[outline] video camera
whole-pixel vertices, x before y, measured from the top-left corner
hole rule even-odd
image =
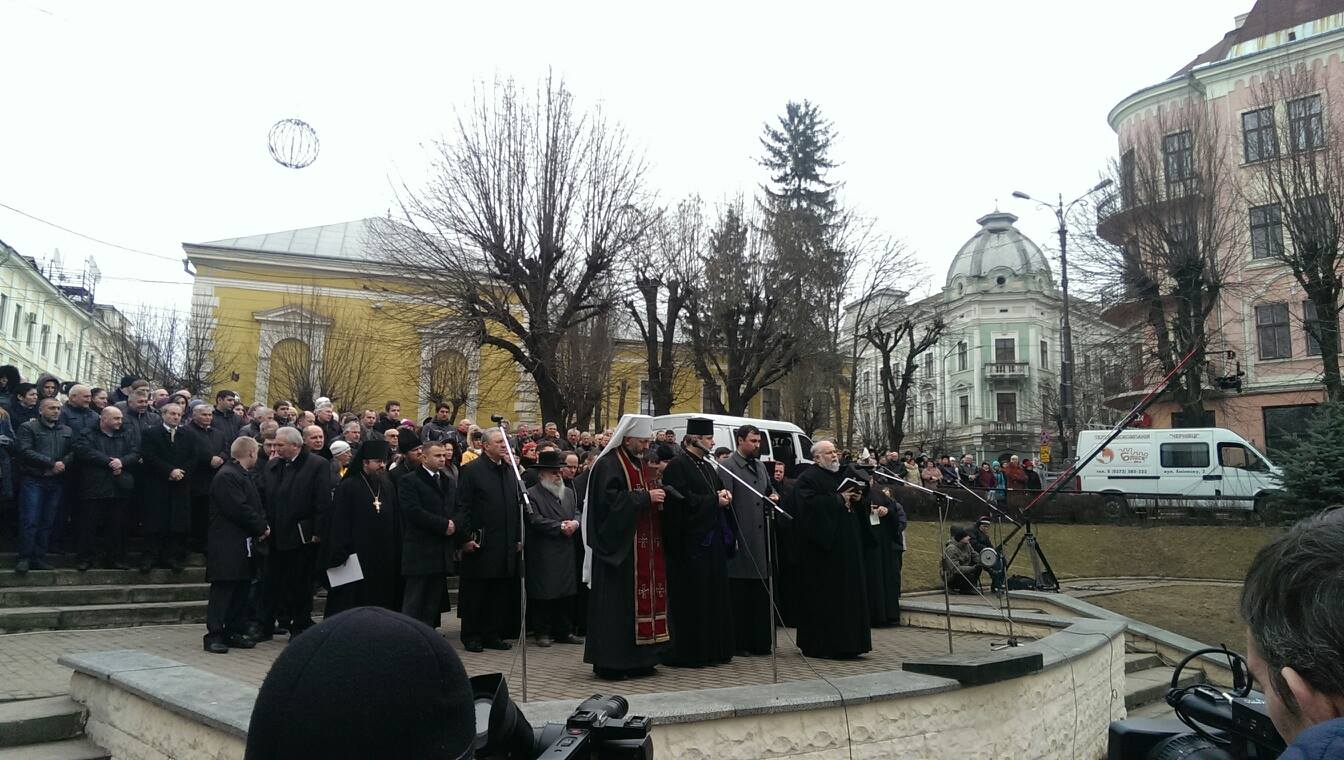
[[[1191,653],[1175,667],[1166,701],[1176,712],[1177,720],[1129,719],[1110,723],[1107,760],[1262,760],[1279,757],[1286,746],[1269,717],[1263,693],[1254,691],[1244,657],[1223,648],[1202,649]],[[1178,687],[1181,671],[1194,658],[1209,653],[1226,654],[1233,674],[1233,690],[1229,693],[1207,684]]]
[[[650,718],[642,716],[626,716],[629,705],[623,697],[596,694],[581,702],[565,723],[548,723],[540,729],[534,729],[509,697],[504,674],[496,673],[470,677],[476,708],[477,739],[473,742],[474,757],[508,760],[628,760],[653,760]]]

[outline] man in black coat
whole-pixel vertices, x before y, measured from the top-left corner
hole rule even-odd
[[[182,406],[169,403],[160,410],[162,424],[144,432],[141,441],[141,451],[145,484],[145,506],[144,525],[146,536],[146,551],[139,570],[147,574],[153,566],[170,567],[180,573],[184,566],[186,537],[190,534],[192,516],[190,495],[190,480],[196,473],[201,459],[196,437],[181,429]]]
[[[234,412],[235,406],[239,403],[237,394],[230,390],[221,390],[216,395],[211,427],[219,431],[230,444],[239,435],[239,431],[243,426],[243,418]]]
[[[229,459],[231,442],[236,436],[231,437],[215,424],[215,411],[209,404],[201,403],[191,409],[190,421],[182,427],[182,431],[196,438],[198,462],[189,487],[190,492],[193,548],[197,550],[205,550],[210,508],[210,486],[216,472]]]
[[[255,465],[259,448],[254,439],[240,436],[230,447],[231,461],[223,465],[212,480],[209,491],[210,506],[207,563],[207,580],[211,583],[206,618],[207,631],[203,643],[205,651],[220,654],[228,652],[229,647],[249,649],[256,643],[243,634],[244,614],[252,577],[252,559],[270,534],[261,499],[249,473]]]
[[[110,569],[129,569],[124,563],[127,498],[134,488],[134,478],[131,473],[141,459],[136,447],[139,438],[123,432],[123,412],[113,405],[102,410],[98,427],[77,439],[74,446],[75,458],[82,466],[78,472],[80,514],[76,522],[79,529],[77,539],[79,556],[78,571],[86,571],[95,561],[96,531],[100,521],[106,520],[107,531],[103,555],[104,565]]]
[[[436,441],[420,445],[420,464],[413,471],[404,463],[405,471],[396,483],[403,528],[402,533],[401,572],[405,582],[400,612],[438,629],[441,620],[446,575],[454,570],[453,554],[457,546],[456,485],[444,470],[446,455],[443,443]],[[470,651],[480,651],[479,642],[468,642],[467,646]],[[365,446],[377,446],[379,442],[371,442]]]
[[[558,450],[549,449],[541,453],[533,471],[538,473],[539,483],[527,490],[530,508],[526,515],[527,527],[525,551],[528,612],[536,632],[538,647],[550,647],[553,643],[578,644],[583,640],[572,635],[570,613],[577,588],[578,565],[575,538],[580,526],[574,493],[564,482],[562,474],[566,467],[564,454]]]
[[[311,618],[315,550],[322,537],[316,531],[318,525],[325,523],[331,500],[331,471],[328,461],[306,450],[300,431],[292,427],[280,427],[276,434],[276,455],[269,460],[263,480],[263,500],[268,521],[273,533],[264,576],[262,599],[259,611],[260,640],[268,640],[275,631],[277,620],[293,637],[314,624]]]
[[[506,457],[505,433],[492,427],[483,437],[483,455],[461,468],[458,485],[457,508],[461,526],[467,531],[460,568],[459,615],[462,621],[462,638],[468,651],[481,651],[482,647],[503,650],[512,648],[503,639],[516,615],[518,595],[518,556],[521,546],[518,479]]]

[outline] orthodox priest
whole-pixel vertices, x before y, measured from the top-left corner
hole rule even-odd
[[[867,487],[851,469],[841,468],[838,451],[832,442],[823,440],[814,444],[811,452],[814,465],[799,476],[796,487],[796,523],[802,586],[797,642],[805,657],[834,659],[850,659],[872,650],[862,544],[869,539]],[[852,487],[841,488],[849,478],[855,483]]]
[[[646,415],[624,415],[588,477],[583,523],[586,547],[585,573],[590,579],[589,613],[584,659],[601,679],[616,680],[653,674],[669,642],[667,581],[661,520],[657,517],[664,504],[665,493],[647,474],[641,460],[652,436],[652,418]]]
[[[347,609],[362,606],[375,606],[400,611],[400,539],[397,491],[385,475],[384,468],[389,455],[386,442],[380,440],[364,443],[348,466],[334,493],[327,564],[329,568],[340,567],[352,555],[357,556],[364,579],[330,588],[324,615],[329,617]]]
[[[716,468],[705,459],[714,451],[713,421],[695,416],[687,421],[687,432],[680,450],[667,466],[662,478],[667,496],[662,515],[668,586],[671,647],[664,657],[664,664],[680,667],[697,667],[731,661],[735,647],[733,612],[728,579],[728,559],[736,540],[730,524],[731,492],[721,484]]]

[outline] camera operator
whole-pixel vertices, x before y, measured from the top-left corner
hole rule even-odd
[[[1241,613],[1248,627],[1248,665],[1258,686],[1263,689],[1270,718],[1290,748],[1279,757],[1284,760],[1327,760],[1344,756],[1344,520],[1325,514],[1302,521],[1260,550],[1248,571],[1241,600]]]

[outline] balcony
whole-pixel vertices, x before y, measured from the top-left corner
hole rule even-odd
[[[1029,362],[992,362],[985,365],[985,377],[992,380],[1017,380],[1026,379],[1029,374]]]
[[[986,432],[993,435],[1008,436],[1015,436],[1024,435],[1039,432],[1039,425],[1031,424],[1019,421],[992,421],[987,424],[987,428]]]

